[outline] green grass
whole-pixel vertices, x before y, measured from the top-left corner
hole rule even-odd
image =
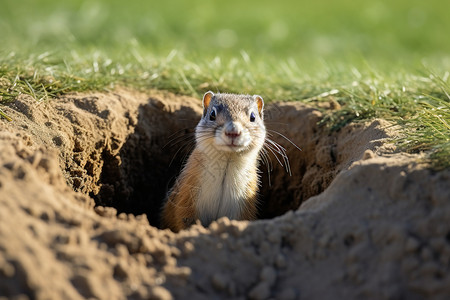
[[[436,169],[450,168],[450,90],[449,86],[450,42],[448,38],[450,2],[437,0],[425,1],[390,0],[357,2],[348,0],[335,1],[325,0],[310,2],[292,1],[160,1],[87,1],[25,0],[21,1],[3,0],[0,9],[0,103],[6,104],[22,93],[30,94],[38,100],[43,100],[74,91],[107,90],[119,85],[143,89],[156,88],[199,97],[206,90],[261,94],[267,100],[298,100],[314,104],[321,101],[337,101],[343,109],[325,112],[324,124],[335,130],[350,122],[381,117],[400,124],[403,128],[402,135],[395,140],[402,150],[412,152],[425,152]]]

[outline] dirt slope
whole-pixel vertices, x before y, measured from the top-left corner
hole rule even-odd
[[[434,173],[420,163],[420,157],[397,153],[383,142],[395,131],[380,119],[366,124],[352,124],[333,134],[316,124],[322,116],[319,111],[297,103],[281,103],[267,106],[267,127],[286,136],[302,148],[300,152],[274,132],[272,138],[287,148],[292,172],[292,177],[273,159],[270,187],[266,167],[262,166],[261,217],[266,219],[253,222],[236,222],[223,218],[206,229],[198,225],[178,234],[157,229],[159,206],[192,146],[192,134],[201,112],[199,100],[160,92],[147,94],[119,90],[113,93],[77,94],[39,104],[27,96],[20,96],[15,103],[4,109],[15,121],[8,123],[0,121],[0,297],[23,299],[172,299],[250,298],[255,299],[400,299],[446,299],[450,292],[450,171]]]

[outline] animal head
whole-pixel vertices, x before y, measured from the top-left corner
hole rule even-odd
[[[264,143],[266,133],[263,118],[263,113],[264,103],[262,97],[258,95],[243,95],[215,93],[208,91],[203,98],[203,115],[196,129],[196,139],[199,146],[204,149],[211,147],[219,151],[230,152],[243,153],[254,150],[259,151],[262,147]]]

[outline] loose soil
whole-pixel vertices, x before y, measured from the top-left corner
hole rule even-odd
[[[0,128],[0,298],[23,299],[185,299],[237,298],[264,299],[339,299],[343,298],[386,299],[446,298],[450,293],[450,171],[432,172],[421,161],[421,156],[399,153],[386,141],[397,132],[395,127],[383,120],[348,125],[335,132],[318,125],[322,117],[321,111],[299,103],[277,102],[266,106],[266,123],[271,139],[286,147],[292,175],[272,155],[272,166],[261,165],[260,220],[252,222],[238,222],[222,218],[207,228],[198,225],[177,234],[158,229],[161,204],[194,144],[193,132],[201,114],[200,100],[158,91],[143,93],[125,90],[106,93],[74,94],[40,103],[25,95],[19,96],[14,103],[2,109],[15,120],[11,123],[1,120]]]

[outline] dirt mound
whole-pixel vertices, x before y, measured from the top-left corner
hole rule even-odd
[[[286,147],[292,172],[292,177],[272,157],[273,165],[269,180],[267,167],[262,166],[261,218],[273,218],[251,222],[237,222],[222,218],[207,228],[197,225],[178,234],[156,229],[160,205],[193,145],[193,130],[201,114],[200,100],[159,92],[146,94],[120,90],[114,93],[70,95],[54,101],[39,103],[22,94],[6,111],[15,121],[0,124],[0,295],[12,298],[22,296],[32,299],[61,298],[137,299],[204,298],[216,297],[265,299],[328,298],[443,298],[450,293],[450,225],[447,219],[450,212],[450,171],[434,173],[417,164],[417,157],[394,153],[383,143],[388,135],[386,122],[379,120],[365,124],[352,124],[334,133],[317,125],[321,118],[319,111],[298,103],[282,103],[267,105],[266,122],[274,140]],[[301,147],[302,152],[285,140],[283,135]]]

